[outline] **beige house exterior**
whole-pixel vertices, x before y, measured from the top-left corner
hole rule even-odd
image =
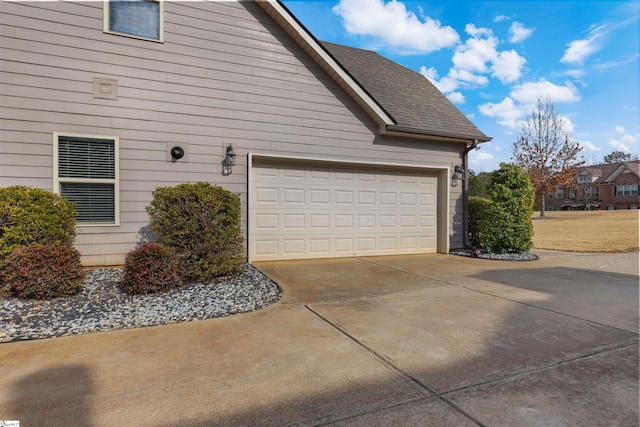
[[[116,265],[142,240],[150,237],[146,210],[154,188],[204,180],[240,194],[248,260],[257,260],[441,252],[463,245],[463,175],[455,166],[464,166],[469,148],[489,139],[423,77],[372,52],[317,41],[279,1],[205,2],[132,2],[127,7],[114,2],[0,2],[1,78],[0,186],[30,185],[61,193],[76,202],[80,213],[76,245],[87,266]],[[234,166],[228,166],[224,158],[230,149],[236,156]],[[139,17],[152,19],[140,25]]]

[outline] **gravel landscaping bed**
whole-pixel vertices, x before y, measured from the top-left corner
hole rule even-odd
[[[282,294],[279,286],[249,264],[245,264],[240,274],[219,279],[214,282],[194,284],[186,288],[160,294],[137,296],[128,296],[118,286],[123,271],[117,268],[88,270],[82,292],[74,297],[43,301],[12,298],[0,299],[0,342],[38,339],[126,328],[132,328],[206,319],[257,310],[278,301]]]
[[[463,256],[472,257],[495,260],[518,261],[532,261],[540,259],[538,256],[533,254],[524,252],[499,254],[495,253],[489,253],[483,252],[479,250],[465,249],[456,249],[450,251],[450,254]]]

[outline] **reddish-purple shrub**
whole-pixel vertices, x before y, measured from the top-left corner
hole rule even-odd
[[[140,247],[128,253],[125,259],[124,275],[122,281],[123,290],[128,294],[149,294],[167,291],[182,286],[179,258],[174,249],[159,243],[145,243]]]
[[[71,296],[77,294],[82,290],[85,274],[80,259],[80,253],[74,248],[67,245],[46,245],[32,244],[18,247],[8,258],[0,270],[0,283],[10,290],[12,294],[20,298],[43,299]]]

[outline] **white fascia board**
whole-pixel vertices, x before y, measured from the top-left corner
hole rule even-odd
[[[374,114],[386,125],[394,125],[395,122],[381,107],[325,50],[318,42],[291,14],[278,0],[254,0],[273,17],[272,13],[277,14],[280,19],[275,19],[278,24],[287,32],[291,34],[295,41],[301,45],[305,50],[310,50],[325,64],[332,70],[331,77],[343,83],[349,88],[351,95],[360,99],[370,110]]]

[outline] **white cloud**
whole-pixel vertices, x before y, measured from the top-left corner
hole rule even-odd
[[[631,148],[622,142],[611,138],[609,140],[609,145],[618,151],[622,151],[626,153],[630,153],[631,152]]]
[[[527,39],[533,33],[535,29],[531,28],[526,28],[521,22],[514,21],[511,25],[509,32],[509,43],[520,43]]]
[[[570,134],[573,134],[575,127],[575,126],[571,120],[566,116],[559,114],[558,113],[558,118],[563,121],[562,122],[562,127],[564,131]]]
[[[622,142],[630,144],[634,144],[638,142],[638,135],[634,136],[630,134],[626,133],[621,136],[621,138]]]
[[[493,33],[491,29],[486,28],[482,27],[476,27],[474,23],[470,23],[466,25],[465,26],[465,32],[471,36],[475,38],[475,37],[480,36],[492,37]]]
[[[489,81],[487,74],[499,80],[504,84],[516,82],[520,79],[526,59],[518,54],[515,50],[501,51],[497,49],[499,41],[490,29],[477,27],[472,24],[467,24],[465,30],[470,37],[462,44],[457,47],[452,58],[453,65],[446,76],[439,79],[435,69],[422,67],[421,72],[439,88],[444,93],[453,92],[459,88],[474,89],[488,85]]]
[[[635,144],[640,144],[640,134],[634,135],[630,133],[622,126],[617,125],[613,128],[618,135],[615,139],[613,138],[610,139],[610,145],[612,140],[614,143],[632,149]]]
[[[499,53],[497,57],[493,60],[493,64],[491,68],[493,72],[492,75],[497,78],[503,83],[512,83],[519,80],[521,76],[523,67],[527,60],[521,56],[514,50],[509,51],[503,51]]]
[[[521,106],[516,105],[510,97],[506,97],[501,103],[491,103],[491,102],[479,105],[479,110],[483,115],[496,118],[498,119],[498,123],[506,127],[514,129],[519,128],[522,122],[520,119],[524,116],[525,112]]]
[[[593,28],[589,31],[589,35],[586,39],[575,40],[568,43],[568,47],[560,61],[563,63],[573,63],[582,64],[587,57],[600,50],[602,47],[597,43],[599,38],[603,35],[603,26]]]
[[[463,69],[451,69],[449,73],[446,77],[441,79],[446,81],[451,80],[453,85],[455,81],[457,84],[466,88],[482,87],[488,84],[488,78],[485,76],[479,74],[475,74],[469,70]]]
[[[563,86],[557,85],[543,79],[536,82],[527,82],[514,87],[510,94],[513,99],[523,104],[534,104],[540,99],[548,98],[552,102],[575,102],[581,99],[577,89],[572,83],[568,82]]]
[[[438,78],[438,74],[436,69],[432,67],[427,69],[424,65],[420,69],[420,73],[433,83],[441,92],[446,93],[452,92],[456,90],[459,85],[458,81],[449,77],[445,77],[441,79]]]
[[[499,15],[494,18],[493,22],[499,22],[503,21],[508,20],[511,18],[505,15]]]
[[[579,79],[583,77],[585,73],[584,70],[574,69],[572,70],[568,70],[562,74],[565,75],[566,75],[575,79]]]
[[[440,22],[427,16],[421,19],[417,17],[415,13],[408,11],[403,3],[395,0],[387,2],[383,0],[340,0],[339,4],[333,7],[333,11],[343,19],[345,28],[350,34],[371,37],[375,42],[404,54],[424,54],[455,45],[459,40],[458,33],[449,26],[442,26]]]
[[[620,125],[616,125],[614,129],[617,136],[609,139],[609,145],[616,150],[626,152],[624,153],[629,153],[635,150],[637,151],[637,147],[640,143],[640,133],[634,135],[628,132],[624,127]]]
[[[478,150],[472,150],[469,154],[469,162],[472,169],[477,172],[490,171],[496,169],[497,167],[495,159],[493,155],[482,149]]]
[[[590,151],[595,152],[601,151],[601,148],[596,146],[590,141],[577,140],[581,147],[582,147]]]
[[[420,71],[420,73],[428,79],[433,82],[438,79],[438,74],[437,70],[433,67],[428,68],[424,66],[421,66]]]
[[[484,38],[477,38],[477,36],[481,36],[485,34],[477,31],[474,26],[472,30],[469,34],[473,36],[467,40],[464,45],[458,47],[452,59],[454,66],[459,69],[463,69],[476,72],[484,73],[488,71],[487,62],[492,61],[497,55],[496,49],[498,41],[495,37],[491,36]]]
[[[620,60],[614,61],[600,62],[593,64],[593,67],[597,69],[604,70],[614,68],[635,62],[640,58],[640,52]]]
[[[466,100],[464,96],[461,92],[452,92],[448,94],[447,93],[447,97],[452,103],[459,104],[464,104]]]
[[[481,150],[476,153],[475,159],[479,161],[486,160],[491,160],[495,157],[493,155],[485,151],[484,151]]]

